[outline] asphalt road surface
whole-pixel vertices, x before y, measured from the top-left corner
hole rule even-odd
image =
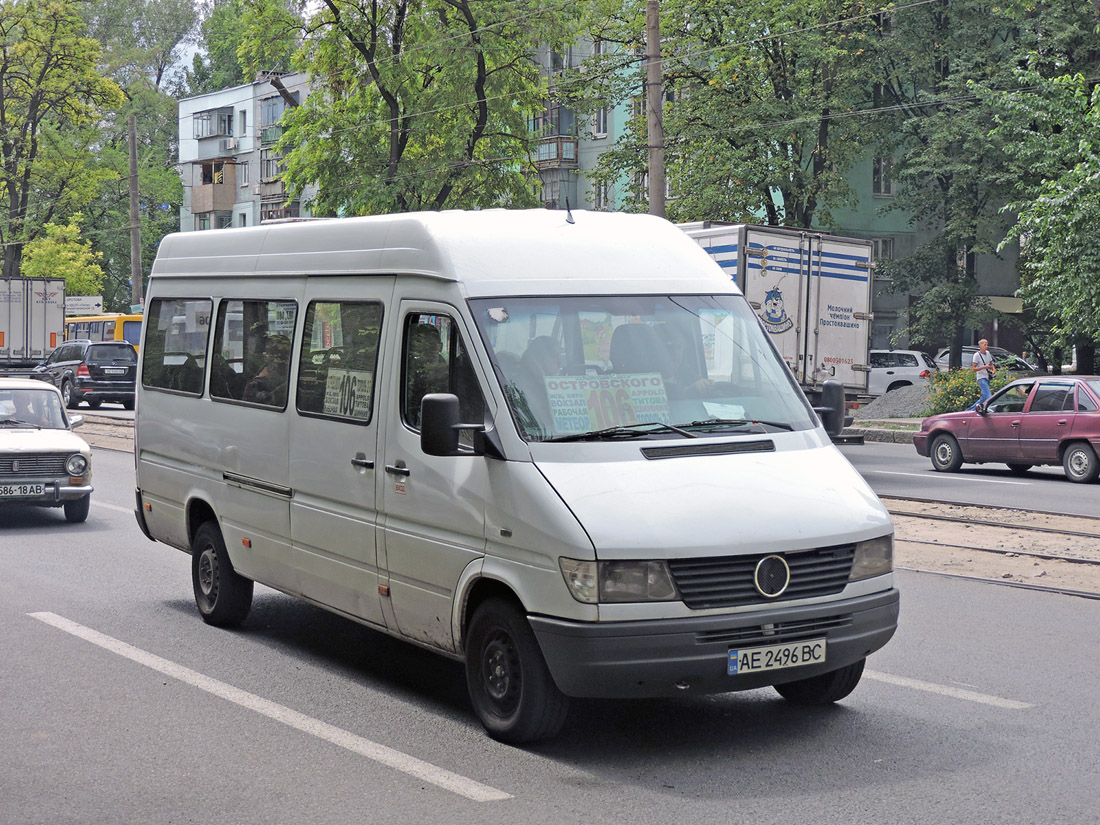
[[[957,473],[943,473],[933,470],[929,459],[918,455],[912,445],[875,442],[868,442],[862,445],[843,445],[840,450],[880,496],[933,499],[957,503],[976,504],[1039,510],[1077,515],[1100,516],[1100,483],[1076,484],[1068,481],[1060,467],[1036,467],[1021,476],[1015,475],[1003,464],[964,464]]]
[[[59,511],[0,511],[0,744],[0,823],[447,823],[619,823],[637,825],[761,823],[1081,823],[1097,821],[1100,709],[1094,695],[1100,677],[1100,602],[909,572],[896,574],[904,597],[896,639],[870,659],[864,681],[844,703],[821,709],[794,708],[769,689],[702,699],[576,703],[561,737],[523,750],[487,738],[471,713],[459,665],[261,587],[244,628],[231,632],[204,626],[193,607],[187,555],[144,539],[133,521],[132,455],[96,452],[96,490],[88,523],[69,526]]]

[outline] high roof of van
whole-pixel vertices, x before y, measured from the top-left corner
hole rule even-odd
[[[495,209],[491,210],[406,213],[382,216],[302,221],[245,228],[169,234],[162,241],[151,273],[153,279],[200,275],[225,277],[376,274],[411,273],[456,282],[469,297],[515,294],[737,293],[737,286],[703,250],[681,230],[665,220],[647,215],[604,212]]]

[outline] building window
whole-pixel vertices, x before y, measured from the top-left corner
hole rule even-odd
[[[247,132],[247,110],[239,110],[238,115],[238,133],[241,138],[245,137]]]
[[[894,259],[895,238],[877,238],[872,240],[873,246],[873,256],[875,261],[884,260]]]
[[[596,137],[606,137],[608,132],[608,111],[606,107],[602,107],[595,113],[594,124],[594,132]]]
[[[250,165],[246,162],[238,164],[237,171],[238,180],[241,187],[247,186],[250,182]]]
[[[196,139],[215,136],[233,136],[233,122],[232,111],[214,110],[196,113],[193,117],[194,135]]]
[[[229,228],[232,224],[232,214],[220,214],[216,216],[216,227],[219,229]]]
[[[893,158],[875,157],[873,168],[873,194],[880,196],[892,196],[896,193],[893,175]]]
[[[247,222],[247,213],[239,213],[239,227],[247,227],[248,223]]]
[[[608,199],[608,185],[606,181],[601,181],[594,184],[593,189],[593,208],[598,211],[603,211],[607,210],[609,206]]]
[[[277,176],[284,170],[282,163],[283,159],[281,155],[270,149],[261,149],[260,172],[260,180],[263,182],[270,182],[276,180]]]
[[[300,217],[300,205],[298,201],[292,201],[288,204],[281,199],[264,200],[261,204],[261,213],[260,218],[261,222],[269,220],[273,220],[285,218],[295,218]]]
[[[196,216],[196,229],[200,231],[211,229],[211,217],[210,213],[204,213]]]
[[[221,160],[214,162],[206,162],[201,165],[201,185],[221,184],[224,183],[224,164]]]

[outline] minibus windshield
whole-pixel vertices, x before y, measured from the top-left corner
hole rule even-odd
[[[809,429],[817,425],[812,411],[745,299],[735,295],[677,295],[669,296],[592,296],[495,298],[470,300],[473,314],[522,437],[532,441],[567,441],[633,438],[688,438],[731,432],[759,433]]]

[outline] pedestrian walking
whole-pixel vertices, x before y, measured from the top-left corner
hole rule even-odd
[[[975,410],[984,409],[984,405],[991,398],[990,379],[997,372],[993,357],[988,351],[988,339],[981,339],[978,344],[979,350],[974,355],[971,368],[975,373],[980,392],[980,396],[977,402],[968,409]]]

